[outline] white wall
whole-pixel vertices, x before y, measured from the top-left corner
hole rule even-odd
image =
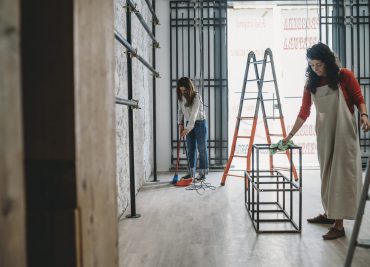
[[[169,4],[169,0],[156,0],[156,12],[161,24],[157,27],[156,36],[161,48],[157,50],[156,58],[157,66],[157,70],[160,74],[161,78],[157,80],[157,155],[157,171],[167,171],[170,169],[171,147],[170,148],[171,138],[170,134],[171,132],[171,127],[170,123],[171,119],[170,114],[171,110],[170,105],[170,59],[169,55],[170,47],[170,24],[169,17],[170,11]]]

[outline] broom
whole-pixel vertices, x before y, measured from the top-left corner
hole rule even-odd
[[[174,185],[176,186],[180,186],[185,187],[183,186],[188,186],[192,183],[193,179],[183,179],[179,181]],[[186,143],[186,137],[183,137],[184,143],[184,147],[186,155],[188,169],[188,173],[192,175],[192,171],[190,167],[189,161],[187,148]]]
[[[175,175],[174,175],[171,183],[174,184],[176,184],[177,183],[179,179],[178,180],[178,175],[179,161],[180,145],[180,143],[178,139],[177,141],[177,157],[176,164]]]

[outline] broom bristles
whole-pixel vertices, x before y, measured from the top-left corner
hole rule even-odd
[[[178,181],[178,176],[179,175],[175,174],[172,180],[172,184],[176,184]]]

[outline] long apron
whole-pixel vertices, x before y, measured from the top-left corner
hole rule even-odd
[[[328,217],[334,219],[354,219],[356,213],[362,185],[362,178],[361,157],[357,131],[355,115],[350,112],[340,87],[336,90],[331,89],[326,85],[317,88],[316,94],[311,94],[317,110],[316,122],[317,146],[321,177],[321,195],[323,207]]]

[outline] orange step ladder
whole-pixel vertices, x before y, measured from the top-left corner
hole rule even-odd
[[[275,70],[272,52],[268,47],[265,51],[263,60],[256,60],[256,56],[253,51],[249,52],[246,65],[237,118],[236,117],[236,122],[230,154],[222,176],[221,185],[225,185],[227,176],[232,176],[244,178],[244,175],[238,175],[230,173],[229,172],[232,162],[234,158],[246,158],[246,170],[251,172],[251,159],[252,147],[256,133],[259,110],[260,105],[262,110],[266,139],[268,144],[271,144],[271,137],[276,136],[284,139],[287,135],[281,105]],[[238,139],[249,139],[249,143],[247,153],[247,155],[235,155],[235,152]],[[256,100],[254,116],[242,116],[244,101],[248,100]],[[258,91],[257,93],[257,97],[253,98],[246,98],[246,87],[248,82],[256,82]],[[252,127],[249,135],[239,135],[240,122],[245,120],[252,120]],[[262,90],[264,83],[273,83],[274,87],[274,95],[272,99],[264,99],[263,92]],[[280,119],[281,133],[271,133],[270,130],[268,120]],[[265,101],[273,101],[274,111],[276,106],[277,107],[279,115],[266,116]],[[272,79],[266,81],[265,76],[267,64],[271,66]],[[255,77],[254,79],[248,79],[249,75],[249,70],[252,65],[254,67]],[[274,169],[272,154],[269,157],[270,170]],[[293,164],[293,171],[294,179],[297,180],[298,178],[297,172],[295,167]],[[259,73],[258,65],[262,64],[261,76]],[[286,153],[288,159],[290,162],[290,154],[288,150],[284,153]]]

